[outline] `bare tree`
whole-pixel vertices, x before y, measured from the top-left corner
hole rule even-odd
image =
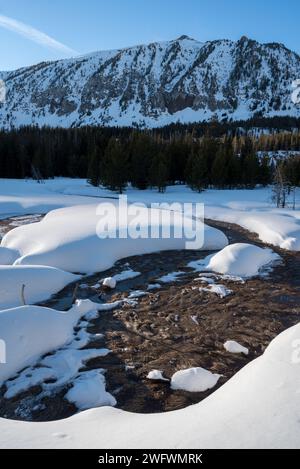
[[[272,199],[276,204],[277,208],[286,208],[290,195],[293,194],[293,208],[295,209],[296,200],[295,199],[295,194],[296,190],[294,186],[287,178],[285,173],[283,164],[277,164],[274,171],[273,186],[273,191]]]

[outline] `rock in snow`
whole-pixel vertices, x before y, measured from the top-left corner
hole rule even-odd
[[[221,375],[211,373],[211,372],[202,368],[192,368],[188,369],[179,371],[172,376],[171,383],[171,388],[174,390],[182,390],[190,392],[204,392],[214,387],[220,379]]]
[[[237,354],[241,354],[248,355],[249,353],[249,349],[239,344],[238,342],[234,341],[227,341],[224,345],[225,350],[229,352],[230,353]]]

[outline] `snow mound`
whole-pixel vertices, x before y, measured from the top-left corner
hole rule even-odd
[[[168,382],[169,380],[165,378],[164,379],[163,372],[160,370],[153,370],[147,375],[147,379],[157,381],[163,381]]]
[[[174,390],[182,390],[190,392],[204,392],[215,387],[219,380],[221,375],[211,373],[211,372],[202,368],[192,368],[188,369],[179,371],[172,376],[171,383],[171,388]]]
[[[12,308],[23,305],[21,296],[22,286],[25,285],[24,294],[26,304],[31,304],[46,300],[52,295],[60,291],[68,284],[74,282],[80,278],[80,277],[58,269],[50,267],[36,266],[0,266],[0,308],[5,309]]]
[[[228,246],[213,256],[209,256],[203,261],[189,263],[189,267],[199,271],[210,271],[242,278],[249,278],[258,275],[261,269],[266,268],[276,261],[281,260],[280,256],[268,248],[263,249],[254,245],[240,243]]]
[[[237,354],[241,354],[248,355],[249,353],[249,349],[239,344],[238,342],[234,341],[227,341],[224,345],[225,350],[229,352],[230,353]]]
[[[117,281],[113,278],[111,277],[107,277],[109,278],[104,279],[103,284],[104,287],[112,289],[115,289],[117,285]]]
[[[104,375],[103,377],[104,370],[93,370],[81,374],[74,382],[72,387],[64,397],[70,402],[76,405],[77,408],[82,411],[88,409],[106,406],[115,406],[117,402],[113,396],[106,391],[106,385]]]
[[[72,340],[73,336],[73,330],[80,318],[84,316],[88,313],[97,309],[97,305],[88,300],[79,300],[69,311],[65,312],[58,311],[48,308],[33,306],[27,306],[0,311],[0,332],[1,340],[4,341],[6,350],[6,363],[0,365],[0,385],[8,379],[12,377],[19,371],[33,364],[43,355],[51,352],[63,346]]]
[[[127,230],[133,220],[125,220],[120,213],[117,202],[101,205],[101,210],[106,210],[108,220],[112,222],[116,221],[116,229],[107,230],[98,224],[102,221],[99,205],[78,206],[52,211],[39,223],[19,227],[9,232],[2,240],[2,247],[18,251],[18,257],[15,261],[15,265],[43,265],[56,267],[66,271],[77,273],[91,273],[104,271],[110,268],[120,259],[137,255],[148,254],[160,251],[186,249],[189,238],[172,236],[167,238],[163,236],[162,232],[167,222],[166,211],[139,207],[139,233],[148,234],[154,231],[162,234],[157,237],[127,237]],[[204,231],[204,240],[201,250],[214,250],[221,249],[229,243],[226,236],[219,230],[203,225]],[[175,233],[182,229],[183,220],[181,214],[175,212],[171,222],[171,231]],[[114,237],[106,237],[109,231]],[[190,227],[190,218],[186,222]],[[136,216],[132,216],[135,221]]]

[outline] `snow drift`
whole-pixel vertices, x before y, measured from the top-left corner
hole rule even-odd
[[[46,300],[52,295],[63,289],[66,285],[79,279],[80,277],[58,269],[50,267],[36,266],[0,266],[0,309],[7,309],[23,305],[21,297],[22,286],[25,285],[24,294],[26,304],[31,304]]]
[[[107,220],[119,220],[117,227],[118,238],[104,238],[96,226],[101,218],[97,214],[98,205],[79,206],[62,209],[50,212],[41,222],[30,225],[22,226],[8,233],[2,240],[2,245],[6,250],[11,249],[12,253],[17,253],[14,260],[16,265],[44,265],[56,267],[71,272],[92,273],[106,270],[110,268],[120,259],[136,255],[148,254],[159,251],[185,249],[188,239],[184,237],[179,238],[173,237],[165,238],[160,235],[157,239],[152,237],[135,239],[133,237],[121,238],[127,235],[128,223],[120,220],[121,216],[117,208],[111,202],[107,207]],[[140,212],[139,225],[141,232],[150,231],[150,228],[161,230],[165,223],[169,222],[167,211],[143,208]],[[226,236],[220,231],[202,224],[204,231],[204,237],[203,250],[216,250],[224,248],[228,243]],[[182,215],[174,212],[174,217],[171,221],[171,229],[182,226]],[[153,223],[153,219],[159,219],[157,223]]]

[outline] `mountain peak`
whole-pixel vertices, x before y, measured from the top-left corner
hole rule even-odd
[[[197,42],[196,40],[192,38],[187,35],[182,35],[175,40],[176,41],[180,41],[187,40]]]

